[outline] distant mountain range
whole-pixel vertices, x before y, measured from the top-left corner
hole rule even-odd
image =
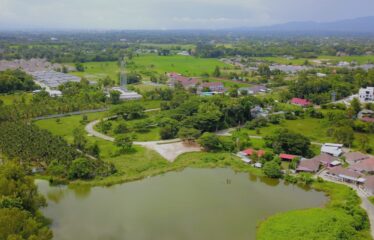
[[[315,22],[311,21],[299,22],[291,22],[283,24],[274,25],[270,26],[260,27],[252,29],[256,31],[283,32],[341,32],[364,33],[374,33],[374,16],[370,16],[368,17],[364,17],[352,19],[343,20],[331,22]]]

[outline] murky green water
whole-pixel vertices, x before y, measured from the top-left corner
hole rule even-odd
[[[53,220],[52,227],[56,240],[166,240],[250,240],[255,239],[256,225],[265,218],[276,213],[289,210],[322,206],[327,200],[323,193],[305,189],[292,185],[286,185],[282,182],[261,179],[241,173],[236,174],[231,169],[187,169],[181,172],[168,173],[164,175],[106,188],[101,187],[73,189],[65,187],[50,187],[46,181],[37,181],[40,191],[47,197],[49,206],[43,210],[44,214]]]

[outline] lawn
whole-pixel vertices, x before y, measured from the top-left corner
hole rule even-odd
[[[346,209],[359,208],[360,200],[354,190],[344,185],[327,182],[316,182],[311,186],[318,190],[324,191],[331,199],[324,208],[315,208],[303,210],[299,210],[278,214],[270,217],[260,224],[257,231],[257,239],[262,240],[283,240],[322,239],[326,240],[345,239],[360,240],[371,239],[368,227],[360,231],[356,231],[354,227],[358,219],[346,213]]]
[[[0,95],[0,99],[3,103],[5,105],[10,105],[14,103],[15,101],[19,102],[24,100],[27,104],[31,99],[32,97],[32,93],[15,93],[13,94],[2,94]]]
[[[190,56],[181,56],[177,55],[171,56],[145,55],[137,57],[133,58],[134,65],[129,65],[129,68],[135,70],[150,70],[155,71],[161,74],[168,72],[176,72],[182,74],[186,76],[199,76],[205,73],[211,74],[214,70],[216,66],[225,67],[230,67],[230,66],[221,62],[217,59],[207,58],[198,58]]]
[[[108,76],[113,80],[117,81],[118,83],[119,75],[119,69],[118,62],[114,61],[115,62],[91,62],[83,63],[85,70],[84,72],[71,72],[71,74],[81,77],[84,77],[90,80],[96,81],[96,80],[104,78]]]

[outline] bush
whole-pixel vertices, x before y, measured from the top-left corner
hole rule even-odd
[[[274,178],[280,178],[282,175],[280,165],[275,161],[265,162],[263,169],[264,173],[267,177]]]
[[[222,150],[223,147],[222,146],[221,142],[217,136],[213,133],[206,132],[198,139],[198,143],[207,151],[215,152],[216,151]]]
[[[94,171],[95,171],[94,164],[89,160],[85,158],[80,158],[73,161],[69,169],[69,179],[91,179],[95,176]]]

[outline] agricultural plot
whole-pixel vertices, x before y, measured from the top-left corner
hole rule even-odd
[[[143,71],[155,71],[161,74],[167,72],[176,72],[182,74],[186,76],[200,76],[204,73],[208,73],[211,74],[214,70],[216,66],[223,68],[230,68],[231,66],[223,63],[216,59],[197,58],[189,56],[168,56],[148,55],[144,55],[146,56],[134,57],[132,61],[134,64],[128,67],[133,70]]]
[[[72,72],[70,73],[76,76],[83,77],[84,77],[90,80],[96,81],[100,79],[106,78],[107,76],[113,80],[118,81],[119,77],[119,67],[117,62],[86,62],[88,63],[83,63],[85,70],[84,72]]]

